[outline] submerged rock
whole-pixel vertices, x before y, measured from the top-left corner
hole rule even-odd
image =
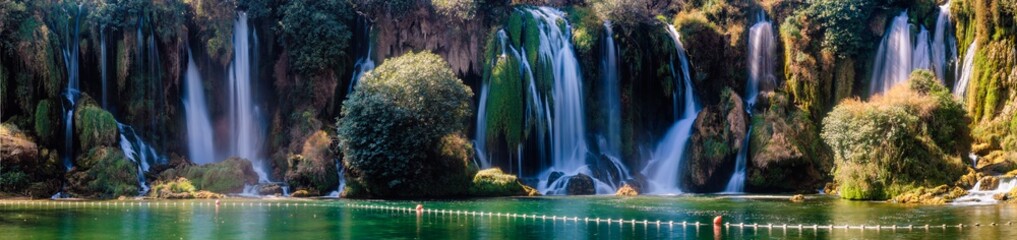
[[[589,176],[581,173],[570,177],[566,186],[566,191],[568,195],[591,195],[596,194],[595,184],[591,176]]]

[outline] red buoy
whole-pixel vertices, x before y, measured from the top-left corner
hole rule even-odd
[[[713,224],[716,225],[721,225],[722,223],[722,216],[716,216],[713,221]]]
[[[418,204],[416,207],[416,210],[419,214],[419,212],[423,212],[423,208],[422,204]]]
[[[220,206],[221,202],[220,204],[220,199],[216,199],[215,204],[216,206]]]

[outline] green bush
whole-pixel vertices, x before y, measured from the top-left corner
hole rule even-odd
[[[862,0],[816,0],[805,10],[805,14],[809,20],[819,24],[819,28],[823,31],[822,45],[823,49],[828,49],[835,53],[839,56],[844,58],[853,56],[868,46],[870,42],[866,41],[866,36],[869,17],[876,9],[880,5],[880,1]]]
[[[344,157],[347,182],[362,187],[351,197],[416,197],[461,195],[468,189],[470,173],[469,164],[473,151],[469,141],[462,136],[466,130],[466,125],[472,115],[470,101],[473,94],[456,76],[445,61],[435,54],[425,52],[408,54],[387,60],[377,68],[364,76],[354,92],[343,104],[342,116],[337,122],[339,147]]]
[[[824,127],[821,134],[826,143],[833,149],[836,167],[834,178],[840,185],[841,198],[881,200],[891,198],[914,187],[932,187],[953,182],[963,174],[963,165],[959,156],[968,152],[971,140],[967,135],[967,119],[963,109],[949,95],[949,91],[935,80],[934,75],[926,70],[919,70],[912,74],[909,84],[897,86],[884,95],[874,97],[868,102],[849,100],[843,102],[835,108],[824,121]]]
[[[279,22],[282,44],[288,51],[291,69],[304,74],[308,74],[327,69],[346,69],[340,64],[342,59],[346,58],[348,45],[352,35],[348,23],[354,15],[348,1],[338,0],[292,0],[281,7],[282,17]]]
[[[116,146],[118,139],[118,128],[117,123],[112,114],[95,105],[82,103],[74,113],[74,123],[75,135],[78,137],[80,149],[90,149],[101,146]]]
[[[303,148],[299,155],[292,156],[289,160],[289,170],[286,172],[285,177],[288,184],[295,189],[307,189],[318,194],[327,193],[337,188],[339,182],[334,154],[331,153],[330,146],[332,142],[328,134],[323,131],[317,131],[309,137],[303,142]]]

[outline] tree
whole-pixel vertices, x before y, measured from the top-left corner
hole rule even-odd
[[[456,76],[445,61],[433,53],[411,53],[387,60],[376,69],[368,73],[361,79],[354,92],[343,104],[342,116],[338,121],[338,140],[347,174],[348,186],[343,195],[349,197],[436,197],[464,195],[469,186],[474,170],[470,166],[473,150],[464,133],[472,113],[470,103],[473,93]]]

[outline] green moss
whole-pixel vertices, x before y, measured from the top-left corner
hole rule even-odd
[[[510,146],[514,146],[522,141],[524,108],[523,105],[525,100],[523,87],[525,79],[520,76],[521,72],[518,60],[511,55],[504,55],[497,58],[497,63],[494,68],[489,84],[489,93],[487,105],[487,111],[488,136],[493,138],[503,136]]]
[[[516,47],[521,46],[522,37],[523,32],[524,18],[522,11],[514,10],[509,18],[506,29],[507,34],[511,41],[511,45]]]
[[[582,55],[589,53],[596,47],[603,30],[602,21],[593,12],[590,7],[572,6],[565,9],[568,21],[571,23],[572,29],[572,43],[578,53]]]
[[[88,159],[84,162],[94,162],[87,171],[88,177],[94,180],[87,183],[88,188],[93,192],[98,194],[103,197],[132,196],[137,195],[139,189],[137,175],[137,167],[134,163],[127,159],[123,152],[118,149],[110,147],[101,147],[90,150],[83,158]]]
[[[46,142],[50,141],[53,135],[54,131],[53,131],[56,126],[56,122],[53,122],[51,118],[56,112],[51,103],[48,99],[40,100],[37,105],[34,118],[35,132],[42,142]]]
[[[118,139],[118,128],[117,123],[112,114],[95,105],[87,104],[80,104],[74,116],[75,133],[79,140],[80,149],[90,149],[101,146],[115,146]]]
[[[186,168],[183,172],[182,176],[192,180],[197,184],[197,189],[220,193],[241,193],[245,185],[257,183],[258,179],[257,173],[254,172],[251,162],[247,160],[238,158],[231,158],[220,162]]]
[[[482,197],[509,196],[515,196],[526,195],[527,193],[523,185],[518,180],[516,176],[504,173],[498,168],[480,170],[473,178],[469,192],[469,196]]]

